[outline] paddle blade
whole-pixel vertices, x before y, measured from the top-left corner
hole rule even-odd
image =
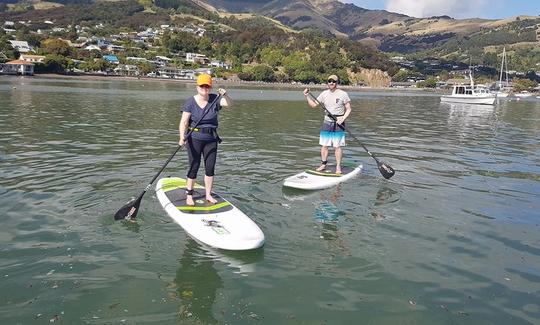
[[[115,215],[114,216],[114,220],[130,220],[135,218],[138,212],[142,196],[141,196],[136,199],[134,199],[130,201],[117,211]]]
[[[383,162],[379,162],[378,164],[378,168],[380,172],[385,179],[390,179],[395,173],[394,169],[390,166]]]

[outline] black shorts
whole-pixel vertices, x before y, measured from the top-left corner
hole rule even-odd
[[[204,159],[205,169],[205,176],[214,176],[214,172],[215,168],[217,153],[218,141],[207,141],[195,139],[189,136],[186,147],[188,152],[189,163],[189,167],[187,177],[191,179],[196,179],[197,175],[200,165],[201,159],[201,155]]]

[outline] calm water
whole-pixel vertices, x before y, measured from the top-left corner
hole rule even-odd
[[[351,139],[345,158],[365,164],[362,176],[333,189],[309,193],[283,189],[281,180],[319,162],[318,131],[323,112],[308,108],[299,89],[228,89],[236,102],[235,108],[220,115],[222,143],[215,187],[260,225],[268,240],[261,250],[234,253],[213,250],[196,243],[168,218],[151,189],[143,200],[137,223],[112,222],[112,216],[127,200],[139,194],[176,146],[180,104],[195,90],[180,83],[101,81],[0,77],[0,323],[5,324],[113,324],[540,324],[540,100],[505,101],[492,108],[440,104],[436,95],[374,92],[350,92],[354,111],[349,127],[371,151],[398,171],[390,181],[382,179],[373,160]],[[162,175],[185,176],[186,154],[181,151]]]

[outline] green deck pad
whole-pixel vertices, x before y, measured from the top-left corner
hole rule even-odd
[[[233,206],[227,201],[217,194],[212,193],[213,197],[217,200],[217,203],[213,204],[205,200],[205,193],[204,189],[194,189],[193,198],[195,202],[195,206],[188,206],[186,203],[186,197],[185,188],[177,188],[165,192],[165,194],[178,210],[184,213],[195,214],[214,214],[232,210]]]
[[[325,171],[307,170],[306,171],[307,173],[320,176],[333,177],[340,177],[345,175],[351,172],[355,169],[355,167],[343,166],[342,168],[342,172],[341,174],[337,174],[333,171],[335,171],[335,166],[329,166],[331,165],[327,166]]]
[[[180,178],[164,178],[162,182],[162,188],[164,192],[166,192],[172,190],[182,188],[180,189],[185,189],[186,187],[187,180]],[[196,183],[195,182],[194,188],[196,189],[200,189],[204,188],[204,187]]]

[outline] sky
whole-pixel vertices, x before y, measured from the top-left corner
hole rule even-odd
[[[519,15],[527,15],[536,16],[540,15],[540,0],[340,0],[341,2],[352,3],[360,7],[367,9],[383,9],[393,12],[405,14],[409,16],[421,18],[426,17],[445,15],[460,19],[465,18],[481,18],[496,19],[507,18]]]

